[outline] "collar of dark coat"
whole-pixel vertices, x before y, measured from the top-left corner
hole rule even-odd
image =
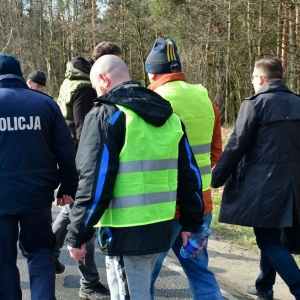
[[[256,98],[258,96],[262,94],[273,92],[277,91],[275,92],[281,91],[289,93],[294,93],[281,81],[276,81],[265,84],[256,94],[255,94],[245,99],[246,100],[252,100]]]
[[[0,88],[25,88],[29,89],[23,77],[11,74],[7,74],[5,75],[1,75],[0,78]]]

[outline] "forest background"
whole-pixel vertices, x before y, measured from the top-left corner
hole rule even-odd
[[[234,123],[240,105],[244,98],[254,93],[250,80],[254,62],[261,57],[277,56],[282,59],[285,72],[285,82],[294,93],[300,93],[300,55],[299,51],[300,37],[299,28],[300,0],[279,1],[275,0],[221,0],[95,0],[0,0],[0,52],[13,55],[20,60],[25,79],[34,70],[43,70],[47,76],[47,86],[45,92],[56,98],[65,73],[66,64],[74,56],[88,57],[96,45],[102,41],[111,41],[116,43],[123,49],[123,57],[129,68],[132,78],[147,86],[149,82],[143,66],[154,42],[158,37],[173,38],[178,46],[183,70],[190,83],[202,83],[208,90],[210,97],[220,109],[222,124],[230,125]]]

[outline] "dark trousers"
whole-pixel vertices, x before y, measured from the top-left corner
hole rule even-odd
[[[32,300],[55,300],[55,270],[53,256],[55,237],[52,231],[51,224],[52,220],[51,211],[51,204],[47,208],[30,212],[11,215],[6,215],[0,216],[0,294],[1,299],[10,300],[17,300],[22,299],[22,294],[20,286],[20,278],[19,271],[17,267],[17,244],[18,240],[23,253],[27,260],[29,274],[31,297]]]
[[[261,251],[261,255],[260,268],[261,272],[259,276],[256,281],[256,286],[257,290],[272,290],[275,283],[276,272],[278,273],[288,286],[291,292],[297,300],[300,300],[300,271],[295,261],[289,251],[282,244],[280,240],[281,229],[277,228],[254,228],[254,232],[256,236],[257,244]]]
[[[99,275],[97,267],[94,259],[95,245],[95,240],[96,236],[94,235],[91,240],[86,242],[86,247],[87,253],[82,261],[77,261],[79,271],[81,275],[80,283],[81,287],[86,288],[90,288],[99,283]],[[72,205],[65,205],[60,212],[53,224],[52,229],[54,233],[56,238],[56,242],[54,254],[54,260],[59,260],[60,250],[63,246],[67,232],[67,227],[70,223],[69,215]]]

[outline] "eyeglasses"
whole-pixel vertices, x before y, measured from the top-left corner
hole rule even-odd
[[[260,75],[256,75],[252,74],[250,77],[251,81],[253,81],[254,77],[261,77],[265,78],[265,76]]]

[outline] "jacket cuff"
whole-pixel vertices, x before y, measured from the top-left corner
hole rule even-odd
[[[75,239],[72,237],[67,236],[67,239],[66,240],[69,246],[71,246],[73,248],[80,248],[83,243],[80,241],[76,239]]]
[[[186,226],[182,226],[182,231],[190,232],[192,233],[196,233],[198,230],[202,225],[198,226],[197,224],[197,226],[193,225],[184,225]]]
[[[66,195],[71,196],[75,201],[76,190],[77,192],[77,186],[76,188],[61,184],[57,192],[57,196],[55,197],[60,198],[64,195]]]
[[[69,245],[70,246],[74,248],[80,248],[82,244],[86,243],[87,241],[91,240],[94,234],[94,231],[89,232],[84,234],[79,234],[79,235],[72,233],[74,232],[68,231],[67,237],[66,240]],[[69,229],[69,228],[70,227],[66,228]]]
[[[218,182],[211,182],[211,187],[214,188],[218,188],[223,185],[224,184],[222,184]]]
[[[216,177],[217,176],[212,176],[211,185],[211,187],[216,188],[218,188],[224,185],[225,183],[224,181],[224,183],[219,181]]]

